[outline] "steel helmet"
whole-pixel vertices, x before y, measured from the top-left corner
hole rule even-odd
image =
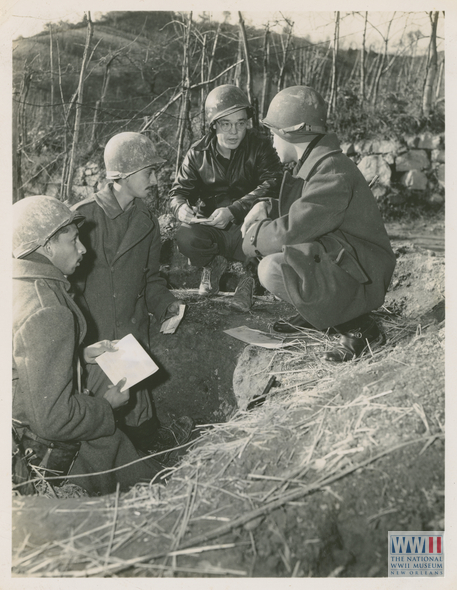
[[[167,161],[157,155],[156,149],[154,144],[147,136],[134,132],[123,132],[112,137],[105,146],[104,157],[107,179],[116,179],[125,178],[143,169],[155,164],[161,164]]]
[[[73,223],[79,226],[84,222],[84,216],[69,209],[69,207],[57,199],[49,196],[39,195],[24,198],[13,205],[13,257],[22,258],[47,243],[50,238],[62,228]]]
[[[217,87],[208,94],[205,104],[205,112],[207,121],[210,125],[218,119],[245,108],[249,119],[252,115],[252,108],[247,97],[237,86],[230,84],[226,84]]]
[[[327,105],[322,96],[309,86],[292,86],[281,91],[274,97],[269,106],[267,116],[263,119],[262,124],[267,127],[287,141],[294,143],[301,140],[304,135],[326,133]]]

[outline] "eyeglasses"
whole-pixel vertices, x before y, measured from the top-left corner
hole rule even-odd
[[[227,132],[233,129],[234,128],[239,131],[241,131],[247,128],[247,126],[248,122],[246,118],[245,120],[241,120],[236,122],[231,122],[227,120],[220,120],[216,121],[216,123],[219,127],[222,132]]]

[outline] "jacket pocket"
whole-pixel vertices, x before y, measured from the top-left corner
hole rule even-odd
[[[354,279],[362,285],[371,281],[353,254],[348,251],[352,247],[348,244],[346,248],[338,239],[331,235],[327,234],[317,240],[323,247],[330,260]]]

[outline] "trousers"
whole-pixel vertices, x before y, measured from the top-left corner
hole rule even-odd
[[[247,256],[243,253],[242,246],[241,225],[230,223],[225,229],[221,229],[210,226],[198,224],[192,225],[182,224],[176,234],[176,239],[178,246],[180,252],[188,258],[193,266],[201,267],[208,266],[218,254],[229,260],[244,262]]]

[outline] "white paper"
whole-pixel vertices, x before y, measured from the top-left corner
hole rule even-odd
[[[173,334],[176,330],[180,323],[183,317],[186,305],[180,303],[179,314],[171,317],[163,322],[160,331],[165,334]]]
[[[119,350],[112,352],[106,352],[96,357],[96,361],[114,385],[118,383],[122,378],[126,377],[127,381],[121,391],[124,391],[156,372],[159,368],[142,347],[133,335],[129,334],[117,342],[116,346]]]

